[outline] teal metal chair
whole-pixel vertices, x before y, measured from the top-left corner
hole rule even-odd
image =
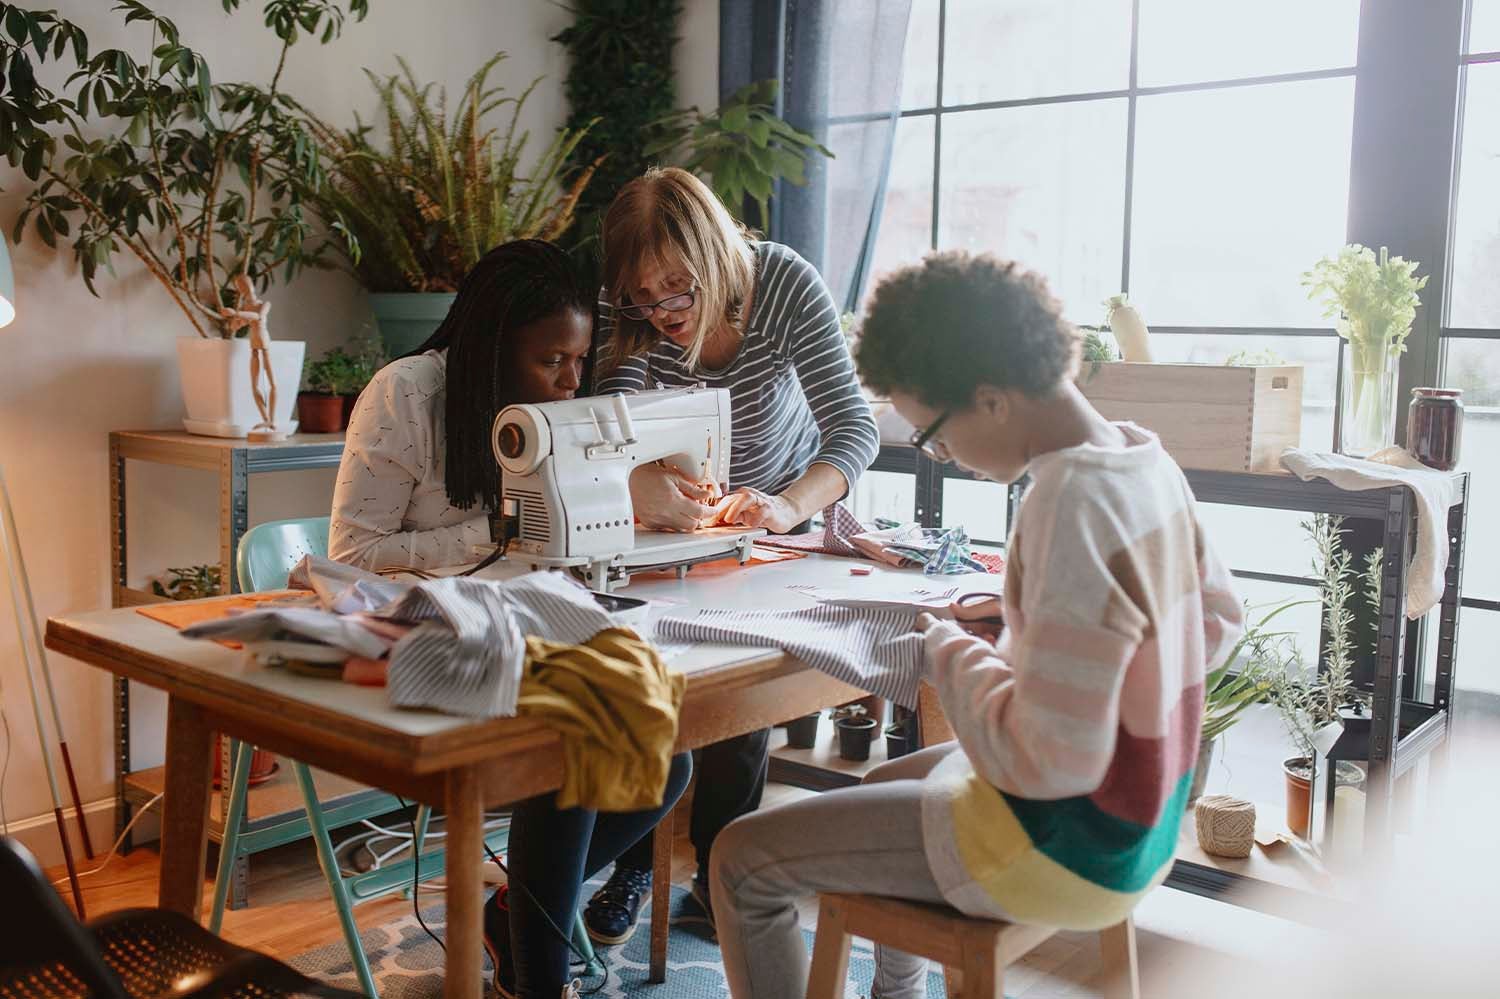
[[[355,903],[413,885],[413,879],[424,880],[442,872],[441,851],[422,852],[431,814],[427,805],[419,808],[414,826],[413,859],[346,878],[341,871],[310,769],[305,763],[289,760],[300,789],[311,835],[335,905],[357,979],[367,995],[375,999],[378,994],[352,911]],[[250,529],[241,538],[236,561],[240,590],[248,592],[285,588],[290,571],[308,554],[327,555],[330,518],[322,517],[267,522]],[[244,816],[253,746],[246,742],[231,739],[232,769],[223,840],[220,850],[209,930],[219,934],[234,864],[239,854],[239,835]],[[574,915],[573,946],[582,957],[589,975],[603,973],[580,914]],[[501,829],[485,837],[491,849],[502,852],[508,844],[508,830]]]

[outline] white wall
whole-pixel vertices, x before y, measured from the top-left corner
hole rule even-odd
[[[32,235],[11,250],[16,279],[18,319],[0,334],[0,458],[11,490],[38,613],[47,616],[104,607],[109,601],[107,434],[112,429],[177,427],[181,409],[172,340],[185,332],[183,318],[154,282],[121,260],[121,280],[102,279],[97,300],[77,280],[68,251],[52,253]],[[348,24],[344,38],[325,47],[306,41],[293,48],[285,76],[286,88],[334,123],[352,123],[354,110],[368,117],[375,104],[361,67],[390,73],[400,52],[419,76],[445,83],[454,94],[475,66],[498,49],[510,53],[491,79],[515,91],[544,74],[520,121],[541,148],[567,115],[562,83],[567,68],[564,50],[549,39],[570,21],[566,9],[550,0],[375,0],[365,22]],[[132,464],[128,501],[134,585],[169,566],[216,561],[217,490],[213,475]],[[51,828],[51,808],[5,583],[0,584],[0,701],[10,726],[10,763],[4,789],[5,814],[46,864],[61,860]],[[110,839],[113,772],[109,677],[95,669],[56,655],[51,659],[83,800],[92,820],[96,848]],[[259,24],[260,3],[248,0],[235,18],[206,0],[156,0],[151,6],[177,23],[185,43],[205,53],[217,81],[264,80],[275,54],[275,38]],[[314,273],[274,292],[274,337],[307,340],[310,354],[341,342],[370,320],[363,293],[342,273]],[[681,104],[717,104],[718,0],[688,0],[677,58]],[[326,512],[334,473],[327,471],[261,475],[252,480],[250,522]],[[149,43],[138,30],[127,31],[99,0],[60,0],[59,13],[86,27],[94,51],[115,46],[142,53]],[[135,687],[133,716],[135,768],[157,765],[162,757],[164,703],[155,693]],[[27,187],[23,176],[0,163],[0,228],[10,233]]]

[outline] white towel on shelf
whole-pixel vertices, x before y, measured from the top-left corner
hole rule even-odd
[[[1415,551],[1407,571],[1406,612],[1408,619],[1419,619],[1440,600],[1444,590],[1449,554],[1447,512],[1458,499],[1460,480],[1458,473],[1436,471],[1423,465],[1402,448],[1389,446],[1366,459],[1357,459],[1340,455],[1289,448],[1280,456],[1282,466],[1305,481],[1318,476],[1345,490],[1364,490],[1402,485],[1411,489],[1417,501],[1417,538]]]

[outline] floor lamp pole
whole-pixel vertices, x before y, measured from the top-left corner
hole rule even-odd
[[[54,814],[78,916],[85,919],[85,910],[70,841],[66,827],[56,774],[48,744],[47,731],[35,675],[32,653],[33,647],[45,680],[57,736],[67,770],[78,824],[83,830],[85,818],[73,776],[50,672],[36,619],[7,487],[0,467],[0,552],[6,563],[22,658],[27,678],[42,757],[54,806]],[[86,852],[92,854],[85,829],[84,838]]]

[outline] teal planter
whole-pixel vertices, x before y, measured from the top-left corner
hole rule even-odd
[[[456,293],[371,293],[368,297],[388,356],[394,358],[410,352],[428,339],[443,321],[456,297]]]

